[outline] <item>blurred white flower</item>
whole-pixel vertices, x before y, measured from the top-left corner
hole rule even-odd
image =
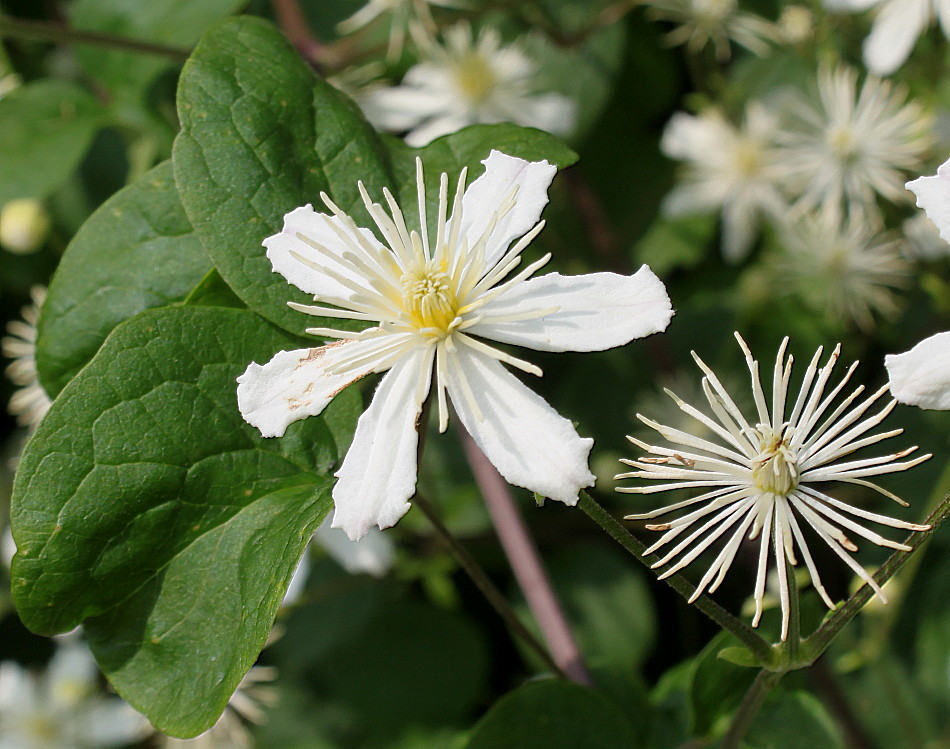
[[[387,245],[370,230],[360,228],[325,195],[321,196],[332,215],[316,213],[309,204],[286,215],[283,232],[264,240],[274,269],[315,299],[335,306],[290,305],[305,314],[372,323],[361,332],[309,327],[307,333],[340,340],[319,347],[279,352],[264,366],[252,363],[238,379],[238,404],[244,418],[267,436],[281,436],[291,422],[320,413],[341,389],[370,374],[386,372],[361,418],[334,487],[335,515],[333,523],[357,540],[372,526],[390,527],[407,511],[416,487],[418,434],[415,427],[432,384],[442,432],[447,428],[449,397],[462,424],[507,481],[569,505],[576,504],[579,490],[595,482],[586,462],[593,440],[579,437],[573,425],[505,368],[503,363],[539,376],[540,369],[497,348],[496,341],[551,352],[604,350],[665,329],[673,313],[664,286],[645,265],[633,276],[599,273],[566,277],[556,273],[530,278],[551,259],[549,254],[515,272],[524,251],[544,226],[539,220],[556,167],[545,161],[529,162],[494,151],[483,162],[486,172],[466,188],[466,171],[461,172],[449,218],[448,175],[441,175],[435,232],[430,235],[421,160],[417,160],[418,232],[409,230],[402,210],[387,189],[388,214],[359,184],[366,208]]]
[[[859,210],[872,212],[877,194],[895,202],[905,198],[903,171],[917,168],[930,145],[929,129],[933,121],[916,102],[906,103],[906,91],[869,75],[858,93],[858,74],[847,66],[820,69],[817,80],[818,101],[795,96],[788,105],[789,126],[780,132],[779,166],[783,180],[805,208],[838,206],[842,214]]]
[[[652,17],[677,23],[677,28],[665,37],[671,45],[686,44],[689,52],[696,53],[712,41],[718,59],[728,59],[730,55],[730,40],[760,56],[768,53],[769,47],[768,41],[777,39],[777,29],[773,24],[756,15],[738,9],[738,0],[647,0],[646,4],[650,9]]]
[[[872,328],[875,313],[886,317],[899,311],[899,298],[894,290],[906,284],[910,270],[900,251],[902,243],[899,237],[878,233],[873,223],[859,213],[853,214],[843,221],[835,210],[822,210],[793,217],[783,224],[781,232],[783,251],[775,263],[776,287],[781,293],[795,294],[814,310],[844,323],[854,323],[863,329]]]
[[[337,25],[337,31],[341,34],[349,34],[367,26],[378,19],[388,17],[390,25],[387,57],[392,60],[401,55],[408,32],[416,24],[421,24],[432,33],[435,29],[435,24],[431,14],[430,6],[461,9],[467,6],[462,0],[369,0],[363,7]]]
[[[408,70],[399,86],[371,90],[360,101],[368,119],[375,125],[390,132],[408,132],[405,139],[410,146],[424,146],[437,137],[455,132],[468,125],[507,122],[542,129],[563,137],[573,131],[576,115],[575,103],[561,94],[538,92],[536,88],[537,65],[516,45],[503,46],[499,31],[484,27],[475,38],[468,23],[460,23],[444,31],[444,45],[431,40],[419,40],[426,59]]]
[[[212,728],[198,736],[191,739],[180,739],[164,735],[162,744],[165,749],[252,749],[254,742],[246,723],[261,724],[267,720],[266,708],[276,703],[278,695],[276,689],[267,683],[277,679],[277,668],[266,666],[254,666],[248,672],[235,691],[221,716]]]
[[[13,360],[6,368],[6,375],[19,389],[13,395],[8,406],[9,412],[17,417],[18,424],[34,429],[44,417],[52,402],[39,381],[35,358],[37,333],[36,327],[41,307],[46,295],[46,288],[42,286],[34,286],[31,290],[32,304],[21,309],[23,319],[8,322],[7,329],[9,335],[0,340],[0,350],[4,356]]]
[[[14,254],[30,254],[42,247],[49,234],[51,223],[47,212],[42,202],[36,199],[14,199],[4,204],[0,210],[0,247]]]
[[[902,521],[852,506],[821,491],[828,482],[843,482],[873,490],[907,507],[905,502],[865,478],[906,470],[932,457],[928,454],[905,462],[898,462],[916,450],[916,446],[885,456],[839,462],[857,450],[902,433],[900,429],[865,436],[893,410],[894,400],[872,416],[863,416],[887,390],[886,386],[854,405],[865,388],[861,386],[831,408],[857,366],[852,364],[840,382],[825,396],[825,390],[841,351],[838,345],[820,370],[821,347],[813,356],[790,412],[788,399],[793,357],[786,357],[787,337],[780,346],[773,370],[770,407],[760,379],[760,368],[742,338],[736,334],[750,373],[756,409],[751,421],[736,405],[715,374],[694,352],[693,357],[704,374],[703,389],[714,419],[669,393],[682,410],[716,435],[705,440],[637,415],[674,447],[656,446],[628,438],[652,457],[621,461],[637,470],[616,476],[620,479],[635,478],[665,483],[618,488],[620,492],[645,494],[682,489],[703,489],[702,494],[647,513],[628,516],[628,520],[650,519],[694,505],[700,507],[674,520],[645,526],[664,535],[643,553],[649,555],[691,530],[653,565],[653,569],[675,562],[659,576],[665,578],[686,567],[725,535],[728,539],[697,586],[691,602],[707,590],[714,592],[725,578],[744,538],[759,540],[753,626],[757,626],[762,613],[770,548],[777,568],[782,616],[782,640],[787,638],[789,623],[788,565],[798,565],[797,549],[821,598],[830,609],[835,605],[823,586],[799,522],[803,519],[819,538],[883,599],[879,584],[847,553],[859,550],[845,530],[887,549],[911,550],[907,545],[884,538],[851,518],[904,530],[923,531],[930,527]]]
[[[153,730],[146,719],[118,697],[104,695],[98,690],[96,665],[86,646],[78,640],[62,640],[44,673],[37,675],[12,662],[0,662],[0,749],[98,749],[129,744],[145,738]]]
[[[855,12],[878,6],[871,32],[864,44],[863,56],[868,69],[875,74],[883,76],[894,72],[906,61],[919,37],[936,17],[945,35],[950,39],[950,0],[824,0],[828,9]]]
[[[733,126],[718,109],[711,108],[696,116],[683,113],[675,113],[663,132],[661,147],[666,156],[686,162],[683,178],[665,199],[663,208],[670,216],[717,210],[722,210],[724,256],[731,261],[737,261],[746,256],[755,239],[761,216],[784,214],[787,205],[776,185],[776,176],[774,139],[778,124],[775,117],[760,105],[753,103],[747,107],[745,118],[741,128]]]

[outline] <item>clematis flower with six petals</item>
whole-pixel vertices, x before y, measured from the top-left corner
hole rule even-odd
[[[632,276],[598,273],[570,277],[554,273],[531,277],[551,259],[549,254],[519,270],[521,255],[545,224],[539,220],[556,167],[545,161],[530,162],[494,151],[483,162],[486,171],[466,188],[466,170],[460,174],[449,216],[449,177],[441,175],[435,233],[430,237],[422,163],[417,159],[418,231],[408,227],[403,213],[388,189],[383,191],[389,213],[358,184],[367,209],[380,234],[359,226],[324,194],[322,199],[331,214],[316,213],[309,204],[286,215],[283,231],[263,241],[274,269],[324,305],[290,305],[310,315],[374,323],[361,332],[309,327],[308,333],[338,340],[322,346],[278,353],[265,365],[252,363],[238,379],[238,402],[242,416],[265,436],[281,436],[292,421],[320,413],[339,391],[368,374],[385,372],[369,405],[358,421],[353,441],[336,476],[334,524],[356,540],[373,526],[390,527],[407,511],[416,485],[418,437],[416,427],[433,379],[441,432],[447,427],[450,401],[463,425],[507,481],[569,505],[576,504],[579,490],[595,483],[586,459],[593,443],[502,365],[540,376],[541,369],[498,348],[496,343],[513,344],[548,352],[604,350],[665,329],[673,313],[664,284],[645,266]]]

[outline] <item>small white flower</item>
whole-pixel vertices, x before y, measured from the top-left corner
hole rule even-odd
[[[34,199],[15,199],[7,202],[0,209],[0,247],[14,254],[31,254],[41,248],[48,237],[51,224],[49,216],[41,201]]]
[[[0,663],[0,749],[86,749],[121,746],[141,740],[153,730],[146,719],[118,697],[107,697],[99,692],[96,685],[97,671],[94,660],[86,647],[78,641],[67,641],[59,646],[43,675],[36,675],[11,662]]]
[[[890,381],[890,388],[895,399],[902,403],[918,406],[925,409],[942,410],[950,410],[950,332],[941,332],[922,340],[909,351],[899,354],[885,356],[885,363]]]
[[[448,175],[441,177],[435,232],[430,237],[421,161],[417,161],[419,231],[410,230],[393,196],[384,189],[390,215],[360,187],[365,204],[385,243],[370,230],[360,228],[325,195],[321,196],[333,215],[315,213],[309,205],[287,214],[282,232],[264,241],[274,269],[316,299],[335,307],[290,305],[308,314],[374,323],[360,334],[318,327],[307,332],[342,340],[315,348],[280,352],[264,367],[253,362],[238,380],[238,401],[242,416],[265,436],[280,436],[291,422],[321,412],[339,390],[372,372],[386,372],[359,424],[334,486],[335,516],[333,524],[357,540],[372,526],[391,527],[407,510],[416,485],[417,422],[434,374],[440,430],[447,428],[449,397],[459,418],[484,453],[509,482],[573,506],[581,489],[594,483],[586,461],[593,440],[580,438],[571,424],[503,367],[501,362],[540,376],[538,367],[507,354],[488,341],[514,344],[545,351],[592,351],[610,348],[665,329],[673,313],[664,286],[646,266],[630,277],[605,272],[567,278],[556,273],[531,278],[551,257],[547,255],[516,272],[523,251],[544,226],[539,220],[556,167],[545,162],[529,162],[494,151],[484,162],[486,172],[466,188],[464,170],[448,217]]]
[[[723,225],[723,252],[728,260],[737,261],[746,256],[755,239],[760,218],[764,215],[783,215],[787,205],[776,185],[774,133],[778,130],[777,119],[759,104],[749,104],[742,128],[735,128],[718,109],[708,109],[698,116],[678,112],[672,117],[663,134],[661,147],[666,156],[686,162],[684,178],[665,199],[664,210],[672,216],[721,209]]]
[[[873,76],[868,77],[858,93],[856,71],[840,65],[837,69],[824,68],[819,71],[817,82],[818,102],[795,96],[789,105],[790,126],[780,133],[779,162],[783,179],[806,208],[842,206],[841,212],[873,209],[876,194],[895,202],[904,199],[904,170],[916,169],[930,145],[929,131],[931,120],[915,102],[905,103],[905,91]]]
[[[787,337],[780,347],[774,366],[769,406],[760,380],[759,365],[740,336],[736,334],[751,375],[756,412],[751,421],[736,405],[713,371],[693,352],[694,359],[704,374],[703,388],[714,419],[668,392],[680,408],[717,436],[706,440],[637,415],[674,447],[653,446],[629,437],[636,446],[654,456],[622,461],[638,470],[617,476],[666,482],[662,484],[620,488],[621,492],[648,494],[677,489],[705,489],[701,494],[645,514],[631,515],[627,519],[650,519],[694,505],[700,507],[672,521],[645,526],[665,533],[644,554],[651,554],[688,532],[652,567],[657,568],[678,560],[659,577],[665,578],[690,564],[722,537],[729,537],[698,585],[691,602],[707,590],[714,592],[726,577],[743,539],[759,540],[753,627],[758,625],[762,612],[771,543],[778,576],[782,616],[782,640],[787,637],[789,622],[788,565],[798,565],[797,548],[819,595],[830,609],[835,605],[823,586],[800,523],[803,519],[819,538],[883,599],[879,585],[847,552],[858,551],[845,530],[888,549],[910,550],[906,545],[885,538],[856,522],[855,518],[902,530],[921,531],[930,528],[863,510],[827,495],[822,489],[827,482],[842,482],[868,488],[906,506],[899,498],[865,478],[905,470],[931,457],[926,455],[901,463],[916,447],[885,456],[839,462],[857,450],[902,433],[900,429],[864,436],[892,411],[895,401],[865,419],[866,412],[887,390],[886,386],[854,405],[864,389],[863,385],[833,406],[857,365],[851,365],[841,381],[825,396],[825,390],[841,350],[837,345],[824,367],[819,367],[822,348],[813,356],[791,410],[787,401],[793,358],[785,356]]]
[[[44,417],[52,402],[39,381],[35,358],[37,333],[36,327],[41,307],[46,295],[46,288],[42,286],[34,286],[31,290],[32,304],[22,309],[23,321],[16,320],[8,322],[7,327],[8,336],[0,340],[0,350],[4,356],[13,360],[6,368],[6,376],[20,388],[12,395],[8,408],[9,412],[17,417],[18,424],[34,429]]]
[[[794,45],[801,44],[814,38],[815,32],[815,16],[809,8],[803,5],[787,5],[783,9],[777,23],[781,38],[785,43]]]
[[[879,6],[870,34],[864,43],[864,60],[869,70],[878,75],[888,75],[894,72],[905,62],[922,32],[937,18],[944,33],[950,39],[950,0],[825,0],[825,5],[833,10],[862,11],[875,6]]]
[[[718,59],[724,60],[730,57],[730,40],[760,56],[768,53],[769,47],[767,42],[777,38],[777,31],[773,24],[758,16],[739,10],[737,0],[648,0],[653,17],[674,22],[678,27],[667,35],[667,40],[671,45],[686,44],[689,52],[696,53],[712,41]]]
[[[164,749],[251,749],[255,744],[245,723],[262,724],[267,720],[266,708],[277,702],[277,690],[267,683],[277,679],[277,671],[274,667],[262,666],[254,666],[247,673],[235,691],[220,718],[211,729],[191,739],[181,739],[165,736],[163,742]]]
[[[428,40],[424,45],[425,60],[409,69],[399,86],[370,91],[360,100],[367,118],[380,128],[393,132],[409,131],[405,139],[410,146],[423,146],[440,136],[455,132],[468,125],[507,122],[539,128],[563,137],[573,130],[576,117],[575,103],[561,94],[536,92],[537,66],[515,45],[503,46],[499,32],[492,28],[483,28],[476,39],[468,23],[460,23],[444,31],[445,45]]]
[[[390,16],[390,29],[387,56],[391,60],[397,58],[401,55],[407,35],[413,25],[417,23],[423,24],[427,29],[434,30],[435,24],[431,14],[430,6],[439,6],[447,8],[464,8],[465,3],[454,0],[369,0],[363,7],[337,25],[337,31],[341,34],[349,34],[367,26],[382,17]]]
[[[880,233],[862,213],[855,213],[842,220],[835,210],[822,210],[792,217],[781,226],[782,252],[774,265],[776,277],[775,287],[785,294],[795,294],[814,310],[845,324],[853,323],[863,329],[873,328],[875,315],[890,316],[899,311],[899,298],[894,291],[907,283],[910,268],[901,255],[902,242],[899,237]]]

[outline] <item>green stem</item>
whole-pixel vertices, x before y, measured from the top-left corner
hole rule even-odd
[[[863,607],[874,594],[870,586],[865,584],[827,618],[815,633],[803,641],[802,648],[809,662],[814,662],[827,648],[838,633]],[[925,523],[931,525],[929,530],[912,533],[905,542],[911,551],[895,551],[879,570],[873,575],[873,579],[882,586],[914,556],[912,552],[919,548],[939,527],[950,514],[950,496],[949,494],[927,519]]]
[[[801,633],[800,605],[799,592],[794,568],[786,564],[785,571],[787,579],[789,602],[789,623],[787,637],[783,647],[789,664],[797,664],[800,656],[800,650],[802,642]]]
[[[190,56],[190,50],[102,33],[73,29],[61,24],[42,21],[24,20],[0,15],[0,38],[7,37],[59,44],[82,44],[105,47],[139,53],[167,57],[183,62]]]
[[[413,504],[422,510],[434,528],[437,534],[453,555],[459,564],[485,597],[489,603],[510,628],[545,664],[552,672],[563,678],[568,678],[554,661],[551,655],[525,626],[514,612],[507,600],[492,582],[488,575],[441,521],[431,504],[417,493],[413,500]]]
[[[745,736],[767,695],[782,677],[782,673],[762,669],[747,691],[720,746],[721,749],[738,749],[741,741]]]
[[[696,607],[720,626],[733,634],[750,650],[763,666],[767,667],[774,663],[775,658],[771,646],[748,626],[714,602],[708,596],[702,595],[694,602]],[[647,566],[657,558],[654,556],[644,557],[646,545],[630,533],[626,528],[585,492],[581,491],[578,505],[584,512],[626,550]],[[663,581],[689,601],[695,591],[695,587],[680,575],[673,575]]]

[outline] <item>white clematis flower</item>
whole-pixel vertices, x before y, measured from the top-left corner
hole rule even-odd
[[[778,129],[777,118],[762,105],[753,103],[748,106],[741,129],[733,126],[717,108],[709,108],[697,116],[678,111],[668,122],[661,140],[661,148],[667,156],[685,162],[684,178],[664,200],[664,212],[674,216],[720,209],[722,213],[723,252],[727,260],[735,262],[747,256],[756,238],[761,216],[784,216],[788,206],[777,186],[774,134]]]
[[[380,128],[392,132],[409,131],[404,140],[411,146],[424,146],[438,137],[455,132],[469,125],[507,122],[542,129],[560,136],[570,135],[576,120],[576,106],[572,100],[560,94],[538,92],[536,78],[538,67],[517,45],[503,45],[500,34],[494,28],[483,28],[476,37],[467,23],[460,23],[444,31],[444,45],[421,38],[425,60],[410,68],[399,86],[370,90],[359,101],[369,121]]]
[[[605,272],[567,278],[557,273],[531,278],[549,260],[550,254],[516,272],[522,253],[544,225],[539,220],[556,167],[544,161],[529,162],[494,151],[484,162],[486,172],[466,188],[463,169],[448,218],[448,175],[441,176],[436,232],[429,236],[421,161],[416,161],[420,232],[410,230],[392,195],[384,189],[390,215],[360,187],[367,208],[385,243],[339,210],[326,194],[321,197],[333,215],[316,213],[309,205],[287,214],[283,231],[264,241],[272,266],[293,284],[333,307],[290,305],[309,314],[375,323],[360,333],[321,328],[307,329],[312,334],[341,339],[320,347],[280,352],[264,366],[252,363],[238,381],[238,401],[242,416],[265,436],[281,436],[292,421],[320,413],[341,389],[370,373],[387,372],[357,426],[353,442],[337,475],[334,525],[356,540],[372,526],[391,527],[407,510],[416,485],[417,423],[435,371],[440,431],[448,426],[448,399],[477,444],[509,482],[573,506],[581,489],[595,482],[586,462],[593,440],[578,437],[574,427],[502,366],[502,362],[540,376],[538,367],[507,354],[485,340],[555,352],[604,350],[665,329],[673,313],[663,283],[645,266],[630,277]]]
[[[903,433],[901,429],[868,434],[895,408],[894,400],[868,417],[869,408],[887,392],[886,386],[859,401],[864,385],[838,399],[858,364],[853,364],[833,388],[828,384],[840,354],[840,345],[835,347],[825,365],[820,367],[821,347],[812,358],[794,401],[790,403],[792,356],[786,356],[787,338],[781,343],[772,372],[771,390],[763,386],[760,368],[743,339],[736,333],[750,373],[755,407],[751,420],[737,405],[713,371],[693,352],[693,358],[704,374],[702,386],[712,417],[667,391],[679,408],[712,436],[705,438],[637,416],[672,446],[654,446],[633,437],[627,439],[650,455],[622,462],[637,470],[618,475],[617,479],[633,478],[664,482],[617,489],[622,493],[649,494],[681,489],[700,490],[695,496],[646,513],[627,516],[627,520],[653,519],[688,507],[693,509],[673,520],[645,526],[664,535],[644,552],[645,557],[667,546],[666,554],[651,567],[671,566],[659,576],[665,578],[684,568],[724,538],[724,543],[690,599],[691,603],[706,591],[714,592],[724,580],[744,540],[758,540],[758,561],[754,597],[756,609],[752,624],[757,627],[763,611],[770,550],[777,570],[782,617],[782,641],[787,638],[791,614],[788,575],[802,558],[817,592],[830,609],[836,604],[825,589],[802,529],[806,525],[884,601],[880,585],[847,552],[859,551],[848,533],[885,548],[910,551],[912,547],[886,538],[858,521],[870,521],[896,530],[925,531],[931,527],[881,515],[847,503],[825,492],[829,482],[849,483],[878,493],[906,507],[907,503],[866,478],[906,470],[932,457],[928,454],[902,462],[916,447],[873,458],[844,460],[858,450]]]

